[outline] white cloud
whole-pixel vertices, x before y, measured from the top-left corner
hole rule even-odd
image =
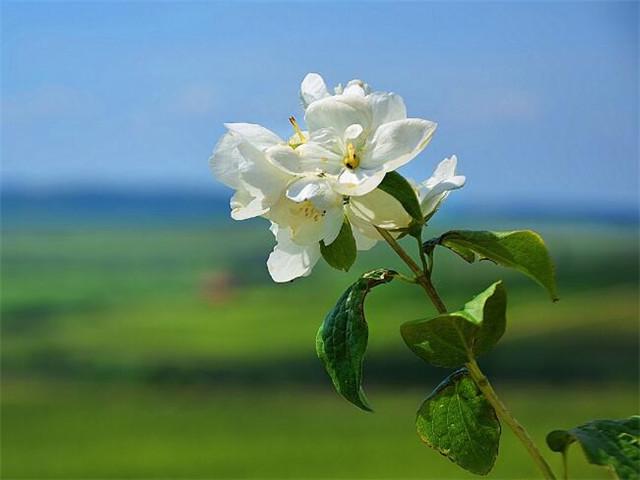
[[[190,85],[178,92],[173,100],[170,104],[170,111],[183,115],[205,115],[213,112],[215,105],[215,95],[211,87],[200,85]]]
[[[485,89],[472,89],[458,90],[451,93],[446,114],[450,119],[457,122],[468,123],[505,121],[530,121],[538,119],[542,113],[542,103],[540,98],[531,92],[510,87],[502,88],[493,87]]]

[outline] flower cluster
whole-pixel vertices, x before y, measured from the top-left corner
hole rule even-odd
[[[394,93],[372,92],[367,84],[359,80],[352,80],[345,86],[337,86],[331,94],[320,74],[310,73],[303,79],[300,92],[307,130],[303,130],[294,117],[289,117],[295,134],[286,140],[260,125],[244,123],[225,124],[228,131],[219,141],[210,159],[210,164],[216,178],[236,191],[231,200],[231,217],[238,220],[261,216],[271,221],[271,228],[277,243],[267,262],[269,272],[276,282],[284,282],[308,275],[321,256],[321,247],[332,245],[340,235],[353,236],[357,250],[368,250],[381,238],[377,228],[387,229],[395,234],[410,226],[412,219],[398,200],[379,188],[386,175],[411,161],[427,146],[436,128],[435,122],[416,118],[408,118],[402,98]],[[449,191],[463,186],[466,177],[455,175],[457,158],[453,156],[439,163],[432,177],[420,184],[412,183],[425,218],[432,215]]]

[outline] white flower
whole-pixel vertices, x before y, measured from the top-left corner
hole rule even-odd
[[[349,230],[342,228],[345,222],[350,223],[357,250],[367,250],[381,239],[376,227],[387,229],[395,236],[411,224],[412,219],[394,197],[377,188],[385,175],[410,161],[426,146],[434,132],[436,124],[427,120],[408,118],[403,99],[394,93],[371,92],[369,86],[360,80],[352,80],[343,88],[340,84],[331,95],[322,77],[309,73],[302,82],[301,94],[308,131],[302,131],[294,118],[289,118],[295,133],[287,142],[266,128],[254,124],[234,123],[226,124],[228,131],[219,141],[210,159],[211,168],[217,180],[236,190],[231,200],[232,218],[239,220],[259,216],[269,219],[277,243],[267,262],[269,273],[276,282],[285,282],[309,274],[321,256],[321,245],[331,245]],[[431,178],[415,188],[425,218],[430,217],[450,191],[464,185],[464,177],[455,175],[456,157],[442,161]]]
[[[255,217],[266,214],[272,206],[280,200],[288,184],[295,177],[270,163],[264,152],[268,148],[275,145],[285,144],[283,140],[274,133],[267,129],[258,125],[245,123],[227,123],[228,132],[219,140],[209,161],[214,176],[222,183],[236,190],[231,200],[232,218],[239,220]]]
[[[218,180],[236,190],[231,200],[232,218],[239,220],[262,215],[273,222],[278,244],[269,259],[268,268],[275,281],[288,281],[295,277],[308,275],[319,257],[320,242],[330,245],[337,237],[345,220],[344,198],[331,187],[333,180],[327,177],[304,173],[293,175],[272,164],[264,153],[268,148],[276,146],[293,151],[292,144],[305,138],[305,132],[300,132],[297,124],[293,121],[296,134],[286,143],[274,133],[258,125],[250,124],[227,124],[228,131],[218,143],[210,160],[212,170]],[[362,249],[370,248],[373,242],[357,232],[356,236],[357,246]]]
[[[395,198],[383,191],[377,189],[367,195],[356,197],[351,197],[349,202],[350,218],[366,237],[379,240],[381,238],[374,226],[392,231],[396,231],[406,228],[410,225],[412,218]],[[461,188],[466,180],[464,176],[456,175],[457,158],[455,155],[441,161],[430,178],[415,187],[421,208],[423,217],[428,218],[433,215],[450,191]]]
[[[301,90],[301,96],[306,107],[305,118],[309,132],[305,142],[293,149],[282,146],[268,148],[267,153],[272,162],[292,174],[315,172],[335,178],[334,188],[340,194],[352,196],[363,195],[372,191],[379,185],[387,172],[397,169],[411,160],[423,150],[431,139],[436,127],[434,122],[413,118],[407,118],[405,105],[401,97],[395,94],[380,92],[368,93],[368,87],[360,81],[351,81],[341,93],[330,96],[321,78],[315,74],[310,74],[304,79]]]

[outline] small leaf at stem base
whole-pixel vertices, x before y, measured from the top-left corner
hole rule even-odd
[[[613,468],[618,478],[625,480],[631,480],[640,478],[640,416],[633,416],[627,419],[615,420],[595,420],[568,430],[556,430],[549,433],[546,438],[547,444],[551,450],[562,453],[566,456],[568,447],[575,442],[579,443],[589,463]]]

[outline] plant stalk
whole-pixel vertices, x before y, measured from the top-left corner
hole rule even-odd
[[[499,398],[486,377],[480,369],[475,359],[470,359],[466,366],[472,378],[489,403],[491,404],[499,416],[511,429],[526,449],[546,479],[555,480],[555,475],[530,436],[522,425],[513,416]]]
[[[525,429],[512,415],[499,398],[486,377],[480,369],[475,359],[470,359],[466,366],[470,375],[487,400],[493,407],[499,416],[511,429],[526,449],[547,480],[556,480],[555,475],[537,447]],[[447,308],[433,285],[431,278],[431,273],[427,268],[422,250],[422,243],[419,238],[420,258],[424,261],[422,270],[390,233],[383,229],[376,227],[377,230],[384,239],[416,276],[416,281],[424,290],[440,314],[447,313]]]
[[[416,276],[417,283],[423,288],[440,314],[447,312],[446,306],[435,289],[431,282],[429,272],[426,272],[421,269],[390,233],[383,229],[376,227],[375,228],[390,246],[406,264]]]

